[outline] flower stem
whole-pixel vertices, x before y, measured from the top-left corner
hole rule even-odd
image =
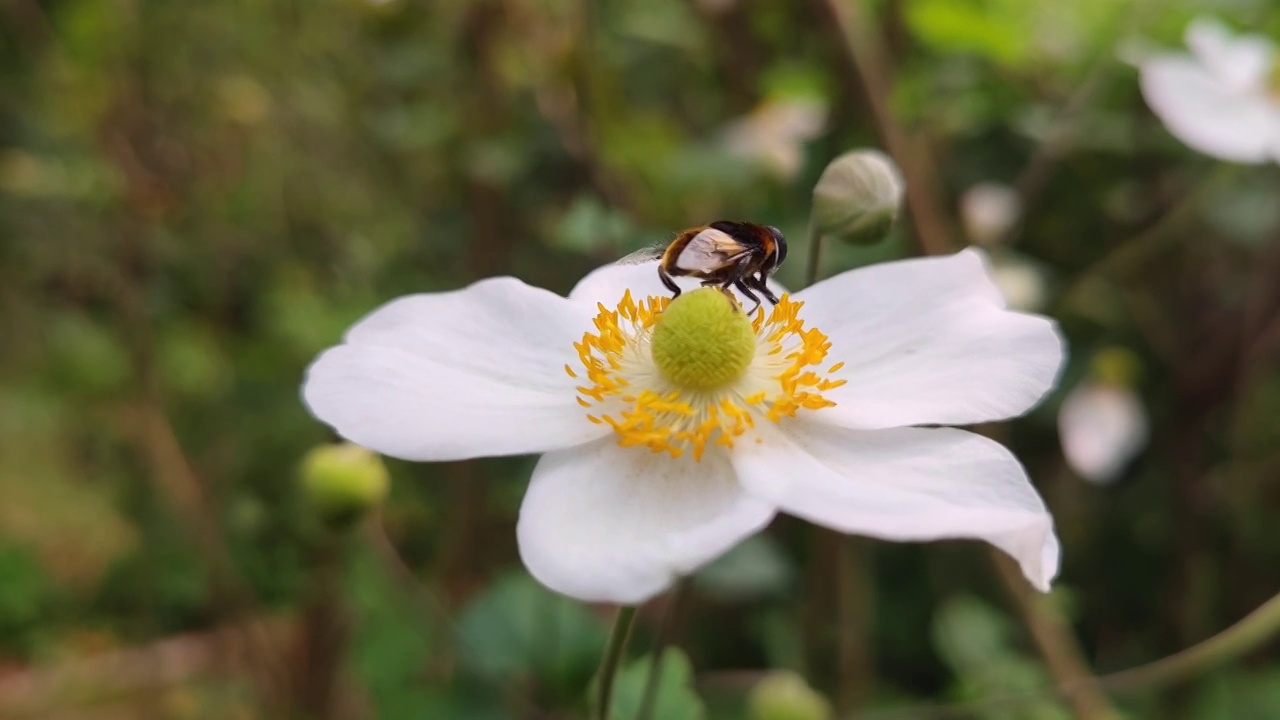
[[[594,720],[609,720],[612,690],[616,673],[621,661],[636,615],[636,606],[625,606],[620,608],[617,614],[599,671],[599,701]]]
[[[1179,682],[1235,659],[1259,647],[1280,633],[1280,594],[1277,594],[1237,623],[1196,645],[1152,663],[1107,675],[1098,679],[1099,684],[1114,691],[1124,691],[1145,687],[1160,687]]]
[[[686,602],[692,586],[692,579],[688,576],[684,576],[677,583],[667,600],[667,606],[652,652],[651,661],[639,711],[635,720],[651,720],[656,702],[657,695],[661,682],[661,669],[666,647],[671,642],[678,616]]]
[[[805,287],[813,285],[818,280],[821,255],[822,236],[817,230],[811,220],[809,231],[809,243],[807,263],[805,275]]]

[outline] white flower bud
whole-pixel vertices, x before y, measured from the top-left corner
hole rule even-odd
[[[980,245],[990,245],[1003,239],[1021,216],[1021,201],[1016,191],[1007,185],[991,182],[983,182],[970,187],[960,198],[960,216],[967,237],[973,242]]]
[[[747,115],[728,123],[724,133],[724,144],[730,154],[753,162],[766,172],[782,180],[790,180],[803,168],[805,143],[819,135],[826,126],[827,110],[825,103],[815,99],[791,99],[767,101]]]
[[[1074,388],[1064,401],[1059,413],[1058,423],[1063,452],[1068,465],[1085,480],[1097,484],[1108,484],[1116,480],[1127,465],[1146,446],[1149,436],[1149,418],[1140,398],[1131,388],[1140,369],[1138,358],[1124,348],[1108,348],[1097,354],[1092,363],[1090,376]]]
[[[905,188],[903,177],[893,160],[883,153],[875,150],[855,150],[839,156],[826,167],[813,190],[812,226],[819,237],[835,237],[851,243],[873,243],[883,238],[896,220]]]

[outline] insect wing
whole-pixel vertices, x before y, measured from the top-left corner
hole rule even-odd
[[[681,251],[675,262],[676,267],[686,271],[699,272],[710,272],[723,267],[750,252],[750,249],[723,231],[713,228],[706,228],[693,237]]]
[[[659,259],[662,257],[666,249],[666,244],[658,244],[637,250],[615,261],[615,264],[626,265],[642,264],[648,262]]]

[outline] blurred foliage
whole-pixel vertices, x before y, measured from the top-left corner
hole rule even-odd
[[[850,148],[879,146],[880,130],[826,3],[776,0],[619,0],[598,5],[537,0],[206,0],[14,0],[0,9],[0,716],[191,718],[281,718],[301,691],[291,671],[330,667],[339,717],[577,718],[605,636],[604,613],[549,595],[519,569],[512,526],[532,461],[523,458],[429,465],[388,462],[394,487],[373,534],[347,537],[335,575],[294,478],[302,455],[331,436],[303,410],[297,392],[306,364],[363,313],[400,294],[445,289],[503,272],[562,293],[593,266],[717,216],[778,225],[796,245],[781,282],[800,287],[811,189],[828,161]],[[883,0],[867,4],[891,60],[890,111],[937,170],[939,207],[954,230],[962,193],[981,182],[1013,186],[1022,206],[1007,242],[1039,272],[1047,304],[1073,347],[1060,392],[1002,431],[1045,495],[1058,523],[1074,604],[1069,618],[1089,662],[1102,671],[1150,662],[1224,628],[1279,590],[1280,364],[1270,336],[1280,305],[1280,174],[1275,167],[1224,168],[1181,147],[1144,108],[1129,57],[1148,48],[1180,45],[1184,25],[1200,11],[1280,37],[1272,0]],[[1054,681],[983,553],[971,545],[877,546],[869,552],[862,626],[840,625],[831,551],[804,524],[783,520],[700,574],[663,659],[659,718],[742,718],[749,684],[771,668],[793,668],[845,710],[1032,693]],[[1086,486],[1064,466],[1054,424],[1058,406],[1100,348],[1127,347],[1142,365],[1136,388],[1152,416],[1152,443],[1112,486]],[[1186,685],[1116,698],[1131,717],[1239,718],[1280,716],[1275,648]],[[822,273],[913,254],[915,222],[906,211],[885,243],[826,248]],[[624,719],[637,709],[650,662],[642,656],[625,667],[615,699]],[[1068,717],[1069,707],[1042,695],[1016,709],[975,710],[971,717]],[[855,633],[870,663],[856,679],[840,675],[839,645]],[[245,635],[255,652],[233,653],[223,635],[256,618],[288,629]],[[638,657],[663,630],[646,611],[636,638]],[[68,668],[85,688],[55,683]]]

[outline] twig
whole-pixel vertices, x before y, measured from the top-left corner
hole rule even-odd
[[[661,679],[661,668],[665,649],[671,642],[675,633],[675,627],[692,588],[692,579],[688,576],[683,576],[677,583],[668,598],[668,604],[662,619],[654,645],[640,707],[635,720],[651,720]]]
[[[974,713],[1018,706],[1056,696],[1068,699],[1081,692],[1107,691],[1118,694],[1168,686],[1185,681],[1255,650],[1280,633],[1280,594],[1277,594],[1238,622],[1206,640],[1182,651],[1150,663],[1109,674],[1045,688],[1040,690],[962,703],[925,705],[863,713],[852,716],[847,720],[923,720],[929,718],[969,717]]]
[[[1068,624],[1054,606],[1030,587],[1013,560],[993,546],[987,550],[999,577],[1016,603],[1049,672],[1059,686],[1080,686],[1079,691],[1068,695],[1067,699],[1072,705],[1076,716],[1082,720],[1118,720],[1119,715],[1096,683],[1083,654]]]
[[[837,670],[838,684],[837,705],[841,712],[849,712],[863,705],[870,697],[874,682],[875,666],[870,634],[874,621],[874,603],[871,547],[866,539],[844,535],[836,537],[835,559],[836,563]]]
[[[294,631],[294,620],[256,618],[244,623],[163,639],[145,646],[123,649],[69,661],[52,667],[32,669],[9,675],[0,680],[0,707],[4,717],[16,720],[23,718],[50,717],[54,708],[66,708],[69,703],[90,703],[97,697],[119,697],[135,693],[152,695],[161,689],[185,683],[202,675],[226,671],[225,657],[251,657],[255,650],[246,640],[251,634],[249,626],[269,637],[273,644],[282,644]],[[238,669],[247,675],[254,671],[251,662]]]
[[[940,199],[942,189],[938,173],[928,156],[927,149],[911,138],[894,117],[888,105],[891,85],[884,50],[871,27],[872,20],[862,7],[864,0],[817,0],[835,20],[840,33],[843,47],[856,72],[865,91],[874,122],[889,153],[896,161],[904,174],[906,200],[914,225],[921,255],[946,254],[954,248],[953,224],[944,211]]]

